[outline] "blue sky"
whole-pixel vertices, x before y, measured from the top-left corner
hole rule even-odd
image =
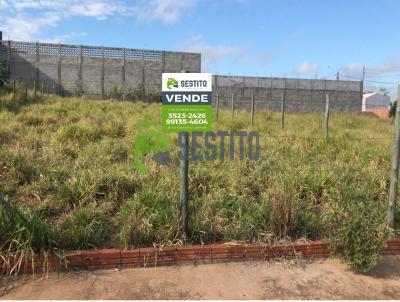
[[[40,1],[26,0],[0,0],[0,28],[5,39],[56,42],[79,44],[201,52],[204,71],[221,74],[300,77],[305,78],[334,78],[337,71],[341,79],[361,79],[362,66],[366,66],[366,89],[388,88],[393,97],[397,90],[397,84],[400,80],[400,37],[399,28],[400,0],[361,1],[341,0],[332,1],[305,0],[301,1],[287,0],[139,0],[135,1],[79,0]]]

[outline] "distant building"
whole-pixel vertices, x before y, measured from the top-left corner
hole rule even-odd
[[[363,94],[362,105],[362,111],[365,112],[371,112],[382,118],[385,118],[389,116],[390,98],[390,97],[379,92],[368,92],[370,93],[365,93]]]

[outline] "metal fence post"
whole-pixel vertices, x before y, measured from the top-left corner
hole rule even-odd
[[[102,55],[101,73],[101,99],[104,99],[105,97],[104,79],[105,77],[105,59],[104,52],[104,48],[102,45],[101,50]]]
[[[58,46],[58,54],[57,71],[57,87],[58,95],[62,95],[62,48],[61,44],[59,45]]]
[[[145,68],[145,62],[144,64],[145,59],[144,57],[145,55],[143,50],[141,53],[141,63],[142,81],[142,88],[143,98],[145,98],[141,101],[145,101],[146,91],[146,85]],[[182,68],[181,69],[182,71]]]
[[[35,79],[37,84],[39,84],[40,76],[39,68],[40,56],[40,43],[38,42],[36,42],[35,46],[36,50],[35,63]]]
[[[234,95],[232,92],[231,97],[231,115],[233,119],[234,116]]]
[[[12,101],[15,101],[16,87],[15,79],[14,81],[13,79],[12,86]]]
[[[11,73],[11,63],[12,65],[11,60],[12,60],[11,55],[12,57],[11,52],[12,52],[11,45],[11,41],[9,41],[11,40],[7,41],[7,61],[8,59],[7,66],[7,72],[9,76]]]
[[[252,94],[251,105],[251,126],[255,125],[254,124],[254,105],[255,107],[254,93]]]
[[[281,129],[284,129],[285,125],[285,116],[284,118],[285,112],[285,106],[286,90],[286,77],[284,80],[284,84],[282,96],[281,109]]]
[[[216,97],[216,116],[218,119],[219,115],[219,94],[217,94]]]
[[[178,134],[181,138],[180,147],[181,145],[180,164],[180,194],[181,216],[181,229],[186,239],[189,233],[188,220],[189,216],[188,209],[188,194],[189,182],[188,177],[189,155],[189,132],[182,132]]]
[[[395,126],[395,135],[393,140],[392,161],[390,180],[389,198],[388,211],[388,225],[390,228],[394,228],[394,219],[396,207],[397,197],[398,175],[399,165],[400,143],[400,107],[397,101],[396,103]],[[400,83],[398,86],[398,96],[400,96]]]
[[[284,118],[285,110],[285,94],[283,91],[282,95],[281,106],[281,129],[284,129],[285,122]]]
[[[34,92],[34,97],[36,97],[37,93],[36,79],[35,81],[34,79],[33,84],[34,88],[33,86]]]
[[[330,95],[328,94],[326,94],[326,98],[325,115],[325,121],[324,126],[325,140],[328,140],[329,130],[329,118],[330,100]]]
[[[25,87],[24,91],[25,89],[24,94],[24,100],[26,101],[27,100],[28,92],[28,86],[27,88],[28,85],[26,81],[25,82],[24,89]]]
[[[122,100],[125,101],[126,97],[126,50],[124,47],[122,50],[122,83],[121,87],[122,93]]]

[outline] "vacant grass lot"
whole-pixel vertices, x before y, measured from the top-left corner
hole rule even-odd
[[[26,216],[38,221],[40,226],[32,229],[33,238],[44,231],[51,239],[51,244],[60,249],[76,249],[117,246],[122,247],[137,247],[158,244],[178,243],[183,240],[179,230],[179,170],[177,156],[177,134],[169,134],[173,150],[173,165],[161,167],[148,156],[144,158],[149,171],[145,174],[136,173],[134,166],[134,139],[138,131],[144,131],[141,120],[149,119],[160,125],[161,108],[159,104],[132,103],[113,101],[97,101],[78,98],[42,97],[36,101],[32,96],[25,102],[19,100],[12,102],[9,95],[3,97],[0,104],[0,193],[9,202],[17,205]],[[260,161],[235,161],[190,162],[190,223],[191,233],[187,241],[197,243],[239,240],[251,242],[273,240],[283,238],[307,238],[311,239],[347,236],[355,232],[360,236],[374,233],[381,234],[385,219],[389,180],[393,125],[392,121],[346,114],[331,114],[330,141],[323,140],[323,114],[286,115],[286,130],[280,130],[280,115],[272,112],[256,112],[254,128],[249,126],[249,113],[236,111],[233,121],[228,111],[222,111],[220,120],[214,119],[213,130],[259,130],[261,135],[261,157]],[[0,241],[10,232],[4,222]],[[42,236],[37,246],[43,248]]]

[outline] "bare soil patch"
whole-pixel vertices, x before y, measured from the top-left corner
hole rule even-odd
[[[336,259],[327,259],[311,261],[301,260],[282,261],[231,263],[219,264],[127,269],[72,272],[58,274],[52,273],[45,277],[38,277],[34,279],[30,276],[20,277],[16,280],[8,280],[7,284],[0,289],[1,299],[400,299],[400,256],[385,256],[377,267],[371,272],[367,274],[360,274],[353,271]]]

